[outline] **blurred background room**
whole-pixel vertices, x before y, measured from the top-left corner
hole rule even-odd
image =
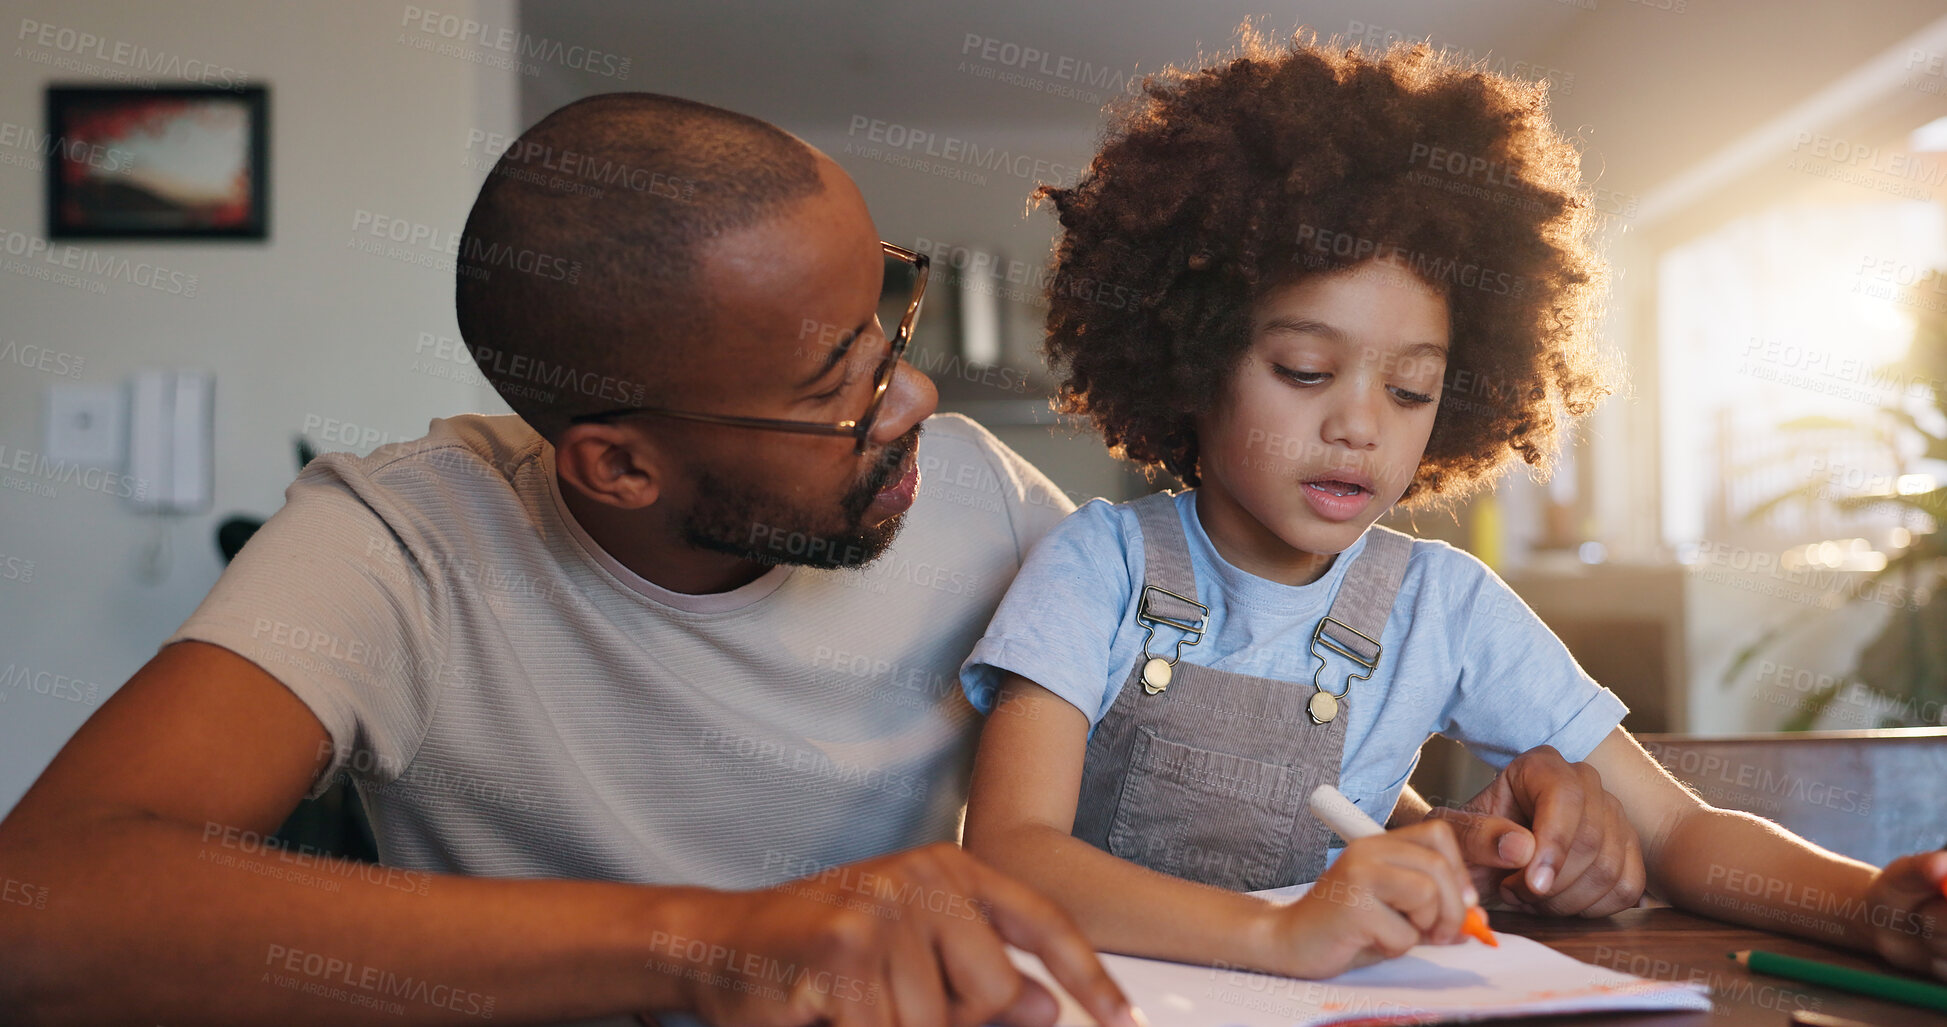
[[[1585,423],[1549,481],[1518,472],[1462,509],[1387,522],[1470,549],[1514,585],[1594,676],[1624,697],[1634,731],[1714,737],[1947,723],[1947,601],[1937,590],[1947,419],[1947,21],[1937,0],[1475,0],[1462,4],[1383,0],[991,0],[987,2],[506,0],[283,4],[8,0],[0,78],[0,612],[0,815],[10,808],[67,738],[195,607],[223,569],[222,537],[276,511],[304,453],[370,449],[423,434],[431,417],[505,409],[457,341],[450,248],[492,163],[518,131],[568,100],[617,89],[673,93],[765,118],[823,148],[857,180],[885,240],[934,255],[935,274],[910,360],[939,384],[943,408],[974,416],[1076,497],[1130,498],[1154,486],[1110,460],[1097,438],[1053,415],[1039,344],[1053,216],[1029,201],[1036,183],[1073,184],[1095,149],[1106,105],[1139,90],[1144,74],[1222,55],[1246,20],[1277,36],[1301,27],[1368,48],[1421,39],[1506,74],[1548,82],[1555,126],[1576,138],[1613,272],[1602,337],[1628,384]],[[166,137],[131,126],[162,93],[106,108],[69,87],[197,87]],[[1416,779],[1431,796],[1470,795],[1482,768],[1431,749]],[[169,203],[219,212],[198,235],[166,229]]]

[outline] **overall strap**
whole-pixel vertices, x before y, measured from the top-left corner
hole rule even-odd
[[[1176,496],[1168,492],[1158,492],[1131,502],[1130,507],[1137,515],[1144,545],[1144,587],[1138,601],[1145,605],[1138,607],[1154,617],[1182,624],[1201,623],[1206,611],[1193,603],[1197,598],[1197,583],[1186,538],[1178,510]]]
[[[1413,541],[1411,536],[1375,524],[1367,529],[1364,549],[1348,570],[1326,619],[1322,621],[1318,631],[1344,652],[1369,668],[1376,666],[1380,651],[1378,641],[1382,635],[1405,572]]]

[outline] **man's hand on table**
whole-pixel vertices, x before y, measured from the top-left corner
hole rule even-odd
[[[1037,954],[1058,982],[1104,1027],[1139,1027],[1139,1020],[1078,929],[1054,904],[950,844],[938,844],[840,867],[755,892],[709,893],[682,935],[657,940],[657,963],[680,966],[689,1010],[720,1027],[789,1027],[828,1022],[832,1027],[922,1025],[1046,1027],[1056,1020],[1057,1002],[1046,988],[1014,967],[1003,943]]]
[[[1428,816],[1448,820],[1455,829],[1480,895],[1499,896],[1506,905],[1529,912],[1600,917],[1637,905],[1642,896],[1646,879],[1639,841],[1618,800],[1603,789],[1600,776],[1588,763],[1568,763],[1553,747],[1543,746],[1515,757],[1480,794],[1457,809],[1435,807]]]

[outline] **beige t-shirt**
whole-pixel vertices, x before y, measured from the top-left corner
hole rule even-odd
[[[467,415],[432,422],[426,438],[383,447],[364,458],[338,453],[314,460],[286,492],[287,503],[254,537],[172,641],[196,639],[233,649],[285,683],[325,725],[335,749],[312,794],[349,772],[369,809],[383,862],[403,868],[491,876],[549,876],[748,889],[956,834],[978,719],[959,688],[956,669],[980,636],[1029,548],[1074,507],[1057,487],[981,427],[958,414],[931,417],[919,442],[920,492],[893,547],[869,567],[847,571],[778,566],[744,587],[720,594],[678,595],[636,576],[599,549],[561,504],[549,445],[516,417]]]

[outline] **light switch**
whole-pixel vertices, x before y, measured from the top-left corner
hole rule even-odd
[[[43,451],[47,459],[93,465],[118,465],[123,458],[126,429],[127,393],[123,385],[96,383],[68,383],[49,386],[45,405],[46,417]]]

